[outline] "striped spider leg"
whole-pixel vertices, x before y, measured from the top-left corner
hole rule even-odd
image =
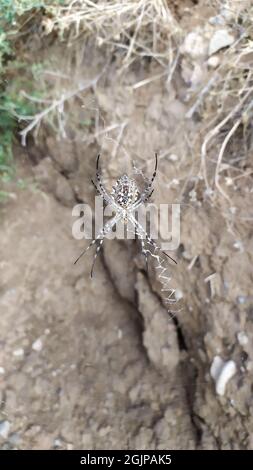
[[[157,173],[158,157],[156,152],[155,154],[155,168],[152,176],[150,180],[146,185],[144,190],[140,195],[140,196],[136,202],[132,207],[132,211],[133,210],[137,208],[143,203],[145,203],[149,200],[152,195],[154,191],[154,189],[152,189],[152,185]]]
[[[135,225],[137,232],[140,236],[142,248],[142,251],[145,256],[146,260],[146,266],[147,264],[147,256],[148,250],[145,249],[144,237],[146,238],[151,245],[157,250],[161,252],[174,262],[176,265],[177,263],[173,258],[163,251],[161,249],[155,242],[155,241],[150,238],[143,228],[136,219],[132,215],[130,221]],[[132,206],[131,211],[133,213],[141,204],[145,203],[149,200],[153,193],[154,189],[152,189],[152,185],[157,173],[157,169],[158,161],[157,153],[155,153],[155,168],[152,176],[146,187],[141,195],[134,205]]]
[[[91,270],[91,278],[92,276],[95,263],[97,256],[102,246],[105,236],[111,232],[113,228],[116,224],[122,217],[122,215],[119,211],[113,218],[109,220],[99,232],[96,238],[92,240],[90,244],[81,253],[74,263],[75,264],[79,261],[82,256],[86,254],[89,249],[98,241],[99,242],[96,249]]]
[[[109,194],[105,188],[102,183],[101,177],[99,169],[99,164],[100,154],[98,154],[96,164],[96,178],[95,183],[92,179],[91,181],[97,191],[101,196],[105,202],[106,203],[113,206],[114,209],[118,210],[119,208],[118,204],[116,204],[114,200],[110,194]]]
[[[147,239],[150,244],[154,247],[154,249],[162,253],[170,259],[176,264],[177,264],[177,261],[174,259],[160,248],[160,246],[151,238],[149,236],[138,221],[137,221],[133,215],[134,214],[130,214],[129,213],[128,218],[131,222],[136,228],[137,229],[137,233],[141,236],[141,239]]]

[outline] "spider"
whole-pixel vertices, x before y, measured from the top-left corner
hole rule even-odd
[[[125,174],[118,179],[112,189],[111,193],[108,192],[102,183],[99,166],[100,153],[97,157],[96,166],[96,181],[91,180],[97,192],[103,199],[107,205],[111,205],[115,212],[115,214],[102,228],[95,239],[93,239],[86,249],[81,253],[74,263],[75,265],[83,255],[95,244],[97,244],[95,253],[91,269],[91,277],[92,279],[95,262],[103,243],[105,236],[110,233],[118,221],[121,220],[125,223],[131,222],[138,236],[141,239],[142,251],[146,259],[146,265],[148,268],[147,255],[145,248],[144,238],[151,244],[155,250],[160,252],[165,255],[176,264],[178,263],[170,256],[161,249],[153,239],[151,239],[142,226],[134,217],[134,213],[139,206],[146,203],[150,198],[154,191],[152,185],[157,173],[158,158],[156,152],[155,157],[155,167],[151,179],[146,182],[143,192],[139,191],[136,181]]]

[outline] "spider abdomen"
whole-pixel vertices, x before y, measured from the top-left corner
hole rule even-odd
[[[111,195],[112,195],[115,202],[119,204],[121,207],[126,208],[130,207],[133,204],[137,201],[139,193],[139,191],[135,181],[127,176],[128,175],[123,175],[122,177],[118,179],[115,185],[113,186]]]

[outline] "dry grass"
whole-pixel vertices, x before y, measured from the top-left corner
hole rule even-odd
[[[232,27],[238,34],[238,39],[223,55],[222,60],[217,70],[212,74],[210,79],[200,94],[194,106],[194,112],[200,105],[203,122],[203,136],[201,148],[201,174],[205,181],[207,192],[214,199],[217,195],[217,190],[233,207],[232,191],[227,191],[239,177],[249,178],[251,173],[243,162],[247,160],[252,150],[249,137],[252,131],[253,87],[253,7],[248,7],[248,1],[246,7],[241,9],[239,13],[235,14]],[[237,141],[237,146],[233,144]],[[227,190],[223,188],[227,185]]]
[[[89,0],[83,1],[77,0],[73,0],[66,6],[51,8],[52,19],[48,20],[47,24],[48,32],[55,28],[59,31],[62,37],[67,37],[70,43],[83,35],[95,35],[98,46],[106,45],[111,46],[113,50],[121,51],[122,55],[122,67],[127,67],[134,62],[137,58],[146,57],[151,57],[164,67],[167,68],[173,64],[175,57],[175,53],[174,40],[180,37],[181,31],[179,25],[176,20],[172,15],[166,0],[133,0],[121,2],[116,0],[104,1],[102,0],[95,2]]]

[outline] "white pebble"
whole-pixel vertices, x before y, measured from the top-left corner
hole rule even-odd
[[[177,301],[178,301],[183,298],[183,293],[180,289],[176,289],[175,292],[175,297]]]
[[[212,378],[216,381],[221,372],[222,368],[224,364],[224,362],[219,356],[215,356],[212,363],[210,371]]]
[[[16,357],[23,357],[24,355],[24,350],[23,348],[19,348],[13,351],[13,355]]]
[[[220,63],[220,58],[216,55],[214,55],[210,57],[209,58],[207,62],[207,64],[210,68],[214,69],[217,68]]]
[[[248,338],[244,331],[242,331],[238,333],[237,336],[238,341],[241,346],[244,346],[248,344]]]
[[[0,435],[3,439],[7,439],[8,437],[9,432],[10,428],[10,424],[9,421],[5,420],[6,421],[1,421],[0,424]]]
[[[62,447],[62,443],[61,439],[57,438],[54,440],[54,446],[60,448],[58,447]]]
[[[234,36],[225,29],[220,29],[215,32],[210,41],[209,46],[209,55],[211,55],[215,53],[221,49],[229,46],[232,45],[235,39]]]
[[[225,23],[224,17],[223,19],[222,16],[216,15],[218,16],[214,16],[210,18],[209,17],[208,23],[209,21],[209,24],[217,26],[218,25],[224,25]]]
[[[219,356],[215,356],[213,362],[211,366],[210,372],[215,382],[216,386],[216,393],[221,396],[225,395],[226,386],[229,380],[235,375],[236,371],[236,365],[234,361],[230,360],[226,362],[222,360]]]
[[[33,350],[38,352],[42,350],[43,344],[41,339],[39,338],[32,344],[32,348]]]
[[[0,366],[0,373],[2,376],[5,372],[5,371],[4,367]]]
[[[244,248],[243,243],[241,240],[238,240],[233,244],[234,248],[235,248],[241,252],[244,252]]]
[[[178,160],[178,156],[175,154],[170,154],[168,158],[169,158],[170,161],[174,162]]]
[[[195,32],[190,32],[185,38],[182,48],[182,52],[188,55],[194,59],[205,56],[207,52],[207,49],[206,44],[203,38],[199,33]]]

